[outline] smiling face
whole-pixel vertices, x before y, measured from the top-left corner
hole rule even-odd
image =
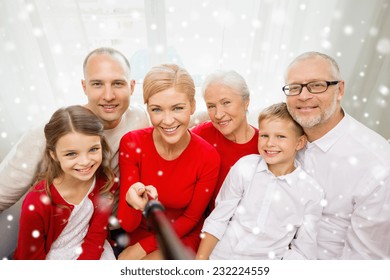
[[[55,151],[50,152],[51,157],[56,161],[58,161],[63,171],[63,181],[72,181],[76,180],[81,181],[86,181],[91,180],[97,170],[102,162],[102,148],[100,136],[83,134],[76,132],[72,132],[64,135],[58,139],[55,147]]]
[[[299,95],[293,96],[287,96],[286,100],[289,112],[296,121],[304,128],[306,133],[309,129],[318,128],[325,133],[336,125],[340,119],[341,109],[340,103],[344,92],[344,81],[335,85],[329,86],[325,92],[316,94],[310,93],[305,86]],[[287,75],[286,84],[291,84],[295,83],[302,84],[308,83],[314,81],[329,81],[338,80],[333,71],[330,62],[323,58],[315,56],[303,59],[296,62],[289,68]]]
[[[209,116],[215,128],[219,130],[225,137],[231,140],[236,139],[236,135],[238,135],[243,128],[246,129],[247,121],[246,114],[249,103],[249,98],[243,99],[242,95],[230,88],[219,84],[212,84],[206,88],[204,95],[204,100],[205,100]]]
[[[160,140],[169,145],[174,145],[180,143],[185,138],[184,135],[188,133],[188,128],[191,116],[195,110],[195,105],[194,101],[191,101],[187,93],[179,92],[173,87],[154,94],[150,96],[147,102],[147,108],[152,124],[154,127],[154,135]]]
[[[269,169],[274,175],[279,176],[287,174],[294,170],[294,161],[297,151],[303,148],[306,142],[304,135],[299,135],[298,130],[292,120],[277,118],[268,118],[263,120],[259,124],[259,136],[258,147],[259,153],[264,159],[267,162]]]
[[[123,114],[129,107],[131,95],[134,89],[135,82],[129,78],[129,70],[123,60],[119,57],[106,54],[92,54],[89,58],[85,68],[85,80],[82,80],[82,85],[85,93],[88,99],[88,103],[86,107],[92,111],[100,118],[104,125],[105,129],[115,128],[119,123]]]

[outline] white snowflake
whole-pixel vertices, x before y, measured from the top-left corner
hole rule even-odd
[[[259,227],[255,227],[252,229],[252,233],[255,235],[258,235],[261,231]]]
[[[41,202],[46,205],[48,205],[50,202],[50,198],[46,195],[41,195],[40,198]]]
[[[123,247],[127,247],[129,243],[129,238],[127,234],[122,234],[117,238],[117,242],[119,246]]]
[[[380,94],[384,96],[388,96],[389,94],[389,89],[388,87],[384,85],[380,85],[378,91],[379,89]]]
[[[271,259],[275,259],[276,254],[274,253],[276,252],[270,251],[268,254],[268,258]]]
[[[323,207],[327,206],[328,203],[326,199],[322,199],[320,202],[320,205]]]
[[[37,238],[40,236],[40,232],[38,230],[34,230],[33,232],[32,230],[32,237]]]
[[[79,255],[83,252],[82,247],[78,247],[75,249],[75,253]]]
[[[377,51],[381,54],[389,54],[390,52],[390,39],[388,38],[381,38],[378,42],[376,47]]]

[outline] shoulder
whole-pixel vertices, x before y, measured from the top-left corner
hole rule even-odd
[[[34,148],[39,147],[43,149],[45,147],[46,141],[44,131],[45,124],[39,124],[41,125],[32,128],[25,132],[21,138],[17,146],[19,149],[25,147],[30,147],[34,146]],[[28,152],[32,152],[34,151],[30,151]]]
[[[122,140],[132,140],[136,141],[137,140],[141,140],[145,138],[146,137],[150,137],[153,131],[153,127],[146,127],[148,128],[144,128],[128,131],[122,138]]]
[[[120,143],[120,150],[123,151],[135,153],[139,154],[138,151],[140,149],[144,150],[145,148],[149,148],[153,143],[152,133],[153,131],[153,127],[149,127],[147,128],[139,129],[130,131],[128,132],[121,138]]]
[[[239,172],[246,173],[251,173],[255,172],[258,166],[262,159],[262,158],[260,155],[256,154],[251,154],[242,157],[239,159],[237,161],[233,166],[232,168],[236,169],[234,170],[239,170]]]
[[[145,109],[143,106],[136,104],[131,104],[127,110],[125,112],[122,117],[122,120],[128,128],[130,130],[142,128],[147,127],[150,125],[149,118]]]
[[[346,135],[348,142],[342,144],[348,146],[350,151],[354,149],[357,157],[360,154],[365,154],[370,157],[375,157],[376,160],[383,161],[390,164],[390,145],[388,141],[383,137],[379,134],[366,126],[349,115],[345,114],[348,122],[348,131]]]
[[[106,177],[102,174],[98,174],[96,177],[96,181],[95,186],[93,190],[94,193],[99,193],[101,189],[107,182],[108,181]],[[110,191],[113,195],[118,187],[118,184],[114,178],[114,182],[111,188],[110,187]]]
[[[238,159],[235,165],[239,166],[255,168],[259,164],[262,159],[262,157],[258,154],[252,154],[241,157],[240,159]]]
[[[199,135],[206,134],[213,132],[216,130],[211,121],[207,121],[202,123],[201,123],[192,128],[191,131]]]
[[[207,165],[218,165],[219,167],[220,161],[220,156],[216,149],[214,147],[201,137],[195,134],[190,132],[191,134],[191,140],[190,144],[187,149],[186,157],[189,157],[200,164]]]
[[[232,177],[236,177],[247,182],[251,182],[255,173],[259,170],[259,166],[262,160],[261,155],[252,154],[248,155],[241,158],[233,165],[229,171],[228,176]]]
[[[146,110],[142,105],[136,104],[130,104],[130,105],[126,112],[128,114],[138,115],[142,115],[142,116],[147,114]]]
[[[217,153],[216,149],[208,142],[200,136],[197,134],[191,131],[190,130],[191,138],[192,145],[200,147],[204,150],[208,152],[215,153],[213,152]]]
[[[301,188],[303,194],[311,195],[314,198],[319,200],[323,198],[324,198],[324,190],[317,180],[306,172],[296,160],[297,167],[294,171],[294,173],[297,179],[297,186]]]
[[[23,202],[23,208],[31,210],[31,207],[35,208],[33,209],[38,209],[51,204],[50,199],[45,189],[45,181],[40,181],[40,182],[33,186],[27,194]]]

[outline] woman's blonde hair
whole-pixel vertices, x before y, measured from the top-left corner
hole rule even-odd
[[[148,103],[149,98],[155,94],[162,91],[172,88],[176,90],[187,94],[191,103],[195,102],[195,85],[193,80],[189,73],[183,68],[177,65],[173,64],[163,64],[158,66],[153,67],[146,75],[143,82],[143,92],[144,104]]]

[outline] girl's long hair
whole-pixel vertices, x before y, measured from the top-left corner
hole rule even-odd
[[[45,126],[44,130],[46,141],[46,145],[44,159],[47,170],[40,174],[38,180],[45,180],[45,190],[50,199],[52,200],[51,192],[49,187],[53,183],[54,179],[60,177],[64,174],[59,162],[53,159],[50,153],[55,153],[56,145],[59,139],[63,136],[69,133],[75,132],[87,135],[96,136],[100,137],[102,149],[102,162],[96,172],[96,175],[104,176],[107,181],[104,186],[100,189],[100,194],[105,195],[110,195],[110,189],[114,183],[115,175],[111,167],[111,150],[105,139],[103,132],[104,130],[103,125],[99,119],[88,109],[79,105],[76,105],[58,109],[52,116],[50,120]]]

